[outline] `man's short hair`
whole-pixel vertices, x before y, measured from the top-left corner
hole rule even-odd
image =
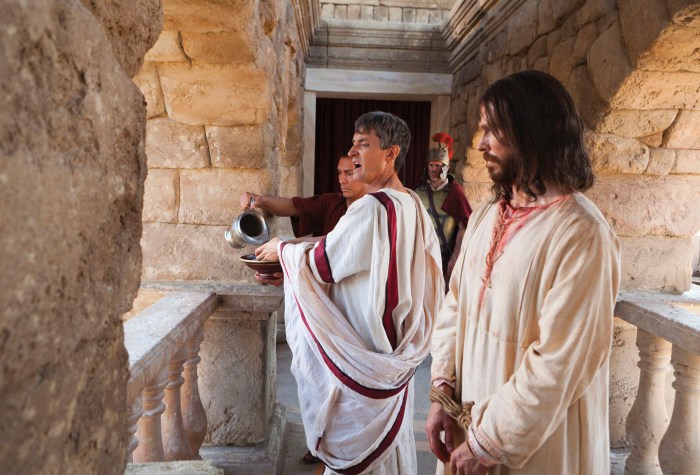
[[[380,146],[384,151],[394,145],[399,146],[400,151],[394,163],[397,173],[404,164],[407,153],[409,149],[411,138],[411,134],[407,124],[404,120],[389,113],[378,111],[362,114],[355,122],[355,133],[369,133],[374,130],[380,140]]]
[[[498,80],[491,85],[480,99],[480,104],[485,110],[485,119],[499,141],[510,145],[513,149],[516,187],[534,198],[546,192],[545,183],[554,183],[564,192],[584,191],[592,186],[595,180],[590,160],[584,146],[584,126],[571,97],[562,84],[551,75],[538,71],[522,71]],[[511,187],[494,185],[496,199],[511,197]]]

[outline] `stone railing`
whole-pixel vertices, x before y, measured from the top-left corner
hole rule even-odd
[[[700,474],[700,291],[695,290],[679,296],[633,293],[621,294],[616,307],[616,315],[637,327],[637,343],[640,359],[639,363],[640,375],[637,396],[628,416],[626,427],[628,441],[632,449],[625,466],[625,474]],[[666,377],[671,365],[674,370],[674,379],[675,400],[669,421],[666,400]]]
[[[124,323],[125,345],[129,355],[130,376],[127,392],[129,412],[129,462],[152,462],[199,459],[199,449],[205,437],[207,426],[206,415],[199,396],[197,366],[200,360],[199,348],[203,338],[203,324],[218,307],[220,300],[216,293],[182,292],[172,292]]]

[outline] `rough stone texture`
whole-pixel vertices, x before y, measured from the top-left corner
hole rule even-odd
[[[700,175],[700,150],[682,150],[680,149],[675,151],[676,159],[675,164],[670,172],[674,174],[689,174]]]
[[[266,145],[264,134],[264,127],[259,126],[220,127],[210,126],[205,129],[211,155],[212,167],[233,168],[239,167],[248,168],[262,168],[268,161],[270,150]]]
[[[176,461],[172,462],[148,463],[131,463],[127,465],[125,475],[224,475],[224,470],[218,468],[209,462],[203,461]]]
[[[147,118],[159,116],[165,113],[165,105],[156,67],[154,63],[146,62],[140,71],[133,79],[143,94],[146,102],[146,106]]]
[[[141,244],[143,255],[143,280],[165,281],[170,280],[193,280],[254,281],[253,273],[238,260],[241,255],[253,252],[254,245],[243,249],[234,249],[224,240],[224,232],[227,226],[211,226],[177,225],[158,223],[144,223]]]
[[[671,149],[655,148],[650,149],[649,164],[647,168],[644,172],[645,174],[658,175],[668,175],[673,168],[676,162],[676,151]]]
[[[239,201],[239,197],[243,192],[248,191],[267,195],[272,193],[272,181],[268,170],[255,171],[226,169],[205,169],[201,170],[180,170],[180,197],[179,222],[190,224],[229,225],[237,215],[242,212]]]
[[[507,37],[510,55],[519,53],[533,42],[536,36],[536,29],[532,27],[536,23],[537,17],[537,2],[526,2],[508,19],[507,32]]]
[[[666,133],[666,146],[670,148],[689,149],[700,149],[700,111],[681,110],[674,123]]]
[[[622,251],[622,269],[621,290],[630,290],[663,292],[675,294],[687,291],[690,286],[690,277],[692,242],[690,238],[671,238],[664,236],[646,236],[644,237],[621,237]]]
[[[244,312],[228,312],[219,310],[204,324],[204,339],[200,353],[202,360],[200,366],[199,377],[201,399],[208,417],[207,435],[204,443],[214,445],[249,445],[263,442],[266,436],[275,395],[275,338],[276,317],[268,314],[252,314]],[[226,378],[221,378],[222,373],[228,374]],[[272,355],[272,365],[267,362]]]
[[[147,121],[147,131],[146,150],[149,168],[203,168],[209,166],[209,156],[204,128],[200,126],[189,126],[164,118],[157,118]]]
[[[237,31],[230,32],[208,32],[204,33],[190,32],[182,32],[182,45],[187,56],[194,60],[209,63],[249,63],[255,61],[255,45],[249,33]]]
[[[700,72],[700,34],[697,27],[690,28],[674,24],[662,31],[648,50],[644,51],[637,59],[637,64],[640,69],[660,71],[687,71]]]
[[[538,34],[547,33],[559,26],[568,15],[582,4],[583,0],[540,0],[538,7],[537,30]]]
[[[680,71],[676,72],[648,71],[636,70],[626,78],[619,88],[616,95],[610,99],[610,106],[616,109],[638,109],[642,110],[659,109],[700,109],[700,76],[696,73]]]
[[[180,37],[178,31],[163,31],[154,45],[147,53],[145,57],[145,61],[158,62],[169,62],[186,61],[187,59],[180,43]]]
[[[679,111],[671,109],[672,110],[613,110],[608,114],[597,124],[597,131],[601,133],[620,135],[624,137],[645,137],[665,131],[672,124]]]
[[[595,21],[609,13],[617,9],[616,0],[589,0],[575,13],[576,26],[580,28],[582,26]]]
[[[639,377],[639,369],[637,365],[639,358],[638,350],[635,343],[636,339],[636,327],[619,318],[614,318],[613,340],[610,358],[611,371],[609,389],[609,413],[610,443],[612,448],[627,447],[626,434],[626,419],[636,396]]]
[[[177,170],[150,169],[145,182],[144,205],[142,215],[142,221],[151,222],[176,223],[178,210],[178,184],[179,178]]]
[[[566,86],[573,98],[586,125],[594,130],[597,124],[604,115],[605,105],[598,95],[585,65],[582,65],[575,68],[572,73]]]
[[[99,20],[77,0],[20,2],[4,0],[0,3],[0,211],[2,222],[0,236],[0,362],[0,440],[0,473],[123,473],[126,463],[126,400],[127,362],[120,316],[129,309],[138,287],[141,261],[139,238],[145,162],[144,146],[145,116],[144,99],[125,72],[131,66],[119,63],[112,52],[132,51],[136,63],[149,45],[136,31],[131,45],[119,45],[125,39],[112,30],[108,36]],[[136,19],[137,11],[127,18],[114,17],[117,26]],[[148,9],[152,2],[141,2]]]
[[[697,225],[700,221],[700,209],[697,205],[700,200],[700,194],[696,178],[680,176],[652,177],[646,176],[600,176],[595,186],[586,193],[597,205],[611,223],[618,235],[629,236],[661,235],[676,236],[693,236],[697,231]]]
[[[564,84],[566,84],[571,73],[576,59],[573,53],[575,42],[575,38],[571,38],[558,44],[554,49],[549,61],[549,73],[558,79]]]
[[[166,104],[170,118],[183,123],[193,125],[218,125],[225,126],[261,124],[269,117],[271,103],[271,92],[266,74],[254,66],[202,65],[189,65],[185,63],[163,63],[158,69]]]
[[[665,0],[626,0],[618,2],[620,22],[625,44],[632,64],[636,64],[639,57],[648,50],[661,31],[670,23]]]
[[[598,173],[608,174],[612,173],[633,174],[640,174],[647,168],[649,161],[649,148],[637,140],[608,134],[596,134],[589,131],[586,135],[586,145],[594,167],[594,170]]]
[[[125,0],[117,2],[94,0],[80,0],[87,7],[102,24],[111,43],[114,56],[129,77],[133,77],[140,69],[146,52],[155,44],[163,26],[163,17],[160,0]]]
[[[632,71],[628,56],[624,46],[622,34],[618,22],[609,27],[592,45],[588,55],[588,71],[601,98],[606,99],[611,98]],[[629,107],[630,110],[638,107]]]
[[[234,31],[243,29],[253,21],[255,13],[253,6],[255,0],[201,0],[194,2],[187,0],[167,0],[163,2],[164,26],[165,30],[171,30],[195,32],[204,32],[234,30]]]
[[[153,52],[154,68],[143,73],[162,95],[161,102],[167,106],[167,116],[148,122],[149,167],[177,169],[179,178],[177,222],[204,226],[152,225],[144,236],[144,277],[165,280],[217,279],[224,280],[251,280],[252,274],[238,263],[223,239],[221,226],[228,226],[241,211],[238,204],[240,193],[247,190],[279,195],[282,184],[290,188],[301,183],[302,131],[301,99],[303,95],[304,63],[292,2],[240,0],[204,0],[194,3],[183,0],[168,0],[164,6],[166,33],[159,43],[166,51],[181,46],[185,60],[169,61],[175,57]],[[156,186],[149,188],[147,208],[149,213],[166,208],[157,201],[172,203],[172,194],[166,186],[163,198],[155,195]],[[199,238],[202,247],[191,245]],[[275,233],[277,221],[271,220]]]

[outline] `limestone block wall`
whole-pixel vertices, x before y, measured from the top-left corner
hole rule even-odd
[[[430,1],[374,0],[321,0],[321,19],[326,20],[344,20],[405,23],[410,24],[441,24],[449,17],[449,11],[455,2],[451,0]]]
[[[162,19],[158,0],[119,3],[42,0],[31,1],[1,0],[0,5],[0,343],[0,473],[82,474],[86,473],[123,474],[127,458],[126,386],[128,369],[120,316],[130,308],[139,284],[141,261],[140,245],[142,196],[145,173],[145,109],[142,95],[129,77],[160,31]]]
[[[238,256],[253,249],[234,250],[224,241],[223,232],[241,211],[239,196],[244,191],[285,196],[299,195],[302,181],[300,162],[302,154],[302,133],[301,90],[305,71],[292,3],[283,0],[203,1],[195,5],[179,0],[163,0],[165,27],[135,79],[146,97],[148,117],[146,147],[148,169],[143,212],[143,278],[147,280],[252,280],[252,272],[240,264]],[[272,220],[275,233],[279,226]]]
[[[692,237],[700,228],[700,55],[700,3],[680,0],[548,0],[483,2],[466,0],[453,7],[446,34],[454,75],[451,108],[451,131],[457,142],[456,153],[462,156],[458,169],[470,201],[477,206],[490,198],[490,182],[475,141],[479,117],[478,99],[489,84],[505,75],[524,69],[537,69],[549,72],[563,82],[572,94],[587,126],[587,142],[599,181],[587,194],[601,208],[622,242],[623,290],[642,290],[678,293],[690,288]],[[634,329],[617,320],[612,360],[611,389],[611,433],[614,446],[624,444],[624,421],[636,388]]]
[[[351,70],[374,70],[396,72],[450,73],[449,56],[442,33],[454,0],[427,1],[423,0],[331,0],[321,2],[321,22],[311,42],[307,61],[308,65],[317,68],[329,68]]]

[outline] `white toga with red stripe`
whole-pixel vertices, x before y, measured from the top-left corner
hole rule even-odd
[[[413,192],[406,193],[385,189],[362,198],[352,205],[333,231],[317,244],[281,244],[279,253],[285,272],[285,316],[287,340],[293,353],[292,371],[297,381],[302,416],[309,448],[326,463],[332,473],[416,474],[417,467],[412,421],[413,413],[412,375],[429,351],[433,324],[444,295],[439,244],[427,213]]]

